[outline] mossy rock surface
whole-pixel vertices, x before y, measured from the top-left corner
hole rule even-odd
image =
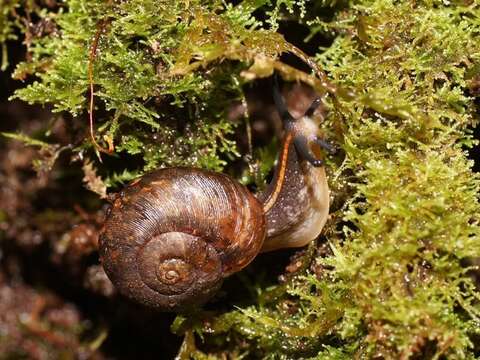
[[[50,293],[46,308],[65,308],[57,302],[72,302],[76,316],[68,339],[61,338],[70,357],[84,351],[97,358],[156,358],[162,351],[177,352],[179,341],[139,339],[147,328],[160,338],[170,331],[184,337],[179,358],[360,359],[474,359],[480,356],[480,293],[479,288],[480,226],[477,126],[480,110],[480,5],[475,1],[362,0],[358,1],[245,0],[241,1],[84,0],[46,1],[0,0],[1,81],[5,83],[0,110],[6,121],[1,131],[8,131],[0,169],[6,190],[0,193],[1,286],[9,291]],[[74,240],[101,227],[102,199],[139,175],[163,166],[193,166],[226,172],[253,188],[264,188],[278,149],[270,78],[275,71],[281,76],[293,112],[317,94],[324,99],[320,131],[341,150],[325,162],[333,198],[330,218],[321,237],[306,249],[261,255],[248,269],[230,278],[217,298],[196,314],[176,317],[151,313],[112,295],[113,290],[102,277],[94,247],[80,246]],[[40,310],[36,324],[0,319],[10,330],[2,337],[7,358],[30,357],[31,341],[48,354],[59,354],[57,337],[39,335],[40,331],[60,332],[58,324]],[[141,329],[143,320],[146,325],[139,335],[131,334],[129,341],[143,349],[122,352],[126,328]],[[15,314],[33,306],[5,302]],[[31,161],[39,177],[29,172]],[[95,275],[96,283],[84,280]],[[60,272],[59,282],[51,281]]]

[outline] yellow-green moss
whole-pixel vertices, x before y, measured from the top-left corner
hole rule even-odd
[[[30,47],[32,61],[17,65],[16,78],[36,75],[36,82],[18,91],[15,96],[29,102],[53,104],[54,110],[68,112],[87,129],[89,49],[97,36],[99,45],[93,63],[96,106],[96,139],[104,145],[113,141],[117,156],[136,155],[144,160],[136,169],[114,172],[99,163],[108,185],[114,185],[161,165],[196,165],[220,170],[226,158],[237,156],[235,145],[227,137],[234,127],[226,118],[226,109],[233,99],[243,99],[241,86],[245,81],[270,74],[275,69],[286,70],[277,57],[292,47],[275,31],[282,15],[309,28],[312,36],[321,33],[332,40],[331,46],[317,50],[316,62],[325,70],[341,96],[327,95],[328,114],[322,128],[344,149],[328,166],[329,180],[336,208],[320,242],[327,242],[329,251],[317,251],[312,247],[302,260],[306,265],[281,286],[267,289],[253,274],[249,279],[253,301],[239,309],[177,318],[172,331],[187,336],[180,355],[200,358],[230,357],[347,359],[356,358],[381,358],[390,359],[427,358],[472,359],[479,356],[480,294],[469,274],[469,260],[480,256],[479,181],[465,150],[475,144],[470,130],[478,122],[478,104],[469,88],[480,75],[480,6],[474,1],[363,0],[359,1],[244,1],[234,6],[220,1],[181,1],[135,0],[116,2],[89,0],[68,0],[57,10],[43,13],[59,27],[55,36],[34,38]],[[189,122],[186,135],[178,132],[172,114]],[[94,151],[87,135],[76,151]],[[265,21],[256,20],[254,13],[264,15]]]
[[[333,254],[319,256],[314,260],[322,270],[320,274],[306,273],[293,278],[283,295],[277,295],[273,302],[256,305],[217,316],[213,325],[203,328],[207,343],[211,343],[210,335],[223,340],[216,355],[226,351],[276,359],[304,356],[320,359],[381,358],[391,359],[424,358],[475,358],[478,354],[478,337],[480,325],[480,293],[469,273],[468,260],[480,256],[479,177],[472,170],[472,161],[467,160],[466,147],[473,146],[470,130],[478,121],[475,99],[468,91],[468,82],[477,74],[480,57],[480,10],[477,4],[450,4],[406,1],[400,2],[380,0],[357,2],[337,13],[336,18],[328,23],[322,20],[311,21],[312,31],[333,30],[336,36],[331,47],[319,52],[317,60],[328,72],[333,82],[355,94],[352,99],[332,102],[327,123],[330,129],[336,129],[346,157],[338,166],[331,164],[330,181],[334,196],[343,197],[346,188],[350,196],[343,207],[334,214],[326,240]],[[245,338],[250,345],[244,347]]]

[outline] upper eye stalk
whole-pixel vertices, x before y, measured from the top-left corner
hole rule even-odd
[[[274,76],[273,95],[274,102],[278,112],[282,120],[285,131],[293,131],[293,143],[298,154],[305,160],[315,167],[319,167],[324,164],[323,160],[316,158],[313,152],[310,148],[310,143],[314,143],[330,154],[334,154],[336,152],[336,148],[323,139],[316,135],[311,136],[311,134],[302,134],[301,127],[296,123],[301,119],[307,118],[310,119],[314,113],[316,109],[320,106],[322,102],[320,98],[316,98],[301,117],[297,120],[290,114],[283,98],[280,92],[278,82],[277,76]]]

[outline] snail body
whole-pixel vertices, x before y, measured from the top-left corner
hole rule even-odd
[[[277,167],[276,167],[273,179],[264,193],[259,196],[263,204],[267,227],[267,237],[262,248],[262,252],[286,248],[304,246],[317,237],[320,233],[328,217],[329,207],[329,191],[325,169],[316,159],[311,158],[306,147],[310,143],[316,141],[317,126],[308,115],[292,123],[287,123],[285,127],[286,133],[284,137]]]
[[[303,246],[318,236],[328,217],[329,191],[321,160],[316,159],[309,147],[314,142],[328,150],[328,145],[316,136],[316,126],[310,117],[318,104],[314,103],[302,119],[294,120],[286,109],[281,96],[275,87],[274,98],[284,123],[285,134],[279,159],[273,180],[264,193],[255,196],[245,187],[227,175],[200,169],[183,167],[161,169],[145,175],[128,186],[117,195],[107,216],[99,240],[101,261],[108,276],[122,294],[140,303],[164,311],[187,311],[206,302],[220,287],[224,278],[240,270],[249,264],[259,252],[282,248]]]

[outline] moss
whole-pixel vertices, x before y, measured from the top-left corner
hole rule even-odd
[[[17,38],[15,34],[15,29],[16,25],[15,21],[11,15],[15,8],[20,7],[20,1],[14,1],[2,0],[0,3],[0,34],[1,54],[0,71],[5,71],[8,66],[8,55],[6,43],[9,40],[14,40]]]
[[[336,206],[321,241],[328,243],[328,252],[314,246],[300,260],[305,266],[291,275],[285,284],[268,288],[253,275],[249,276],[251,304],[232,310],[205,312],[177,319],[171,330],[186,337],[180,355],[184,358],[240,357],[345,359],[356,358],[474,358],[480,352],[477,343],[480,324],[480,293],[470,274],[470,260],[480,255],[479,222],[479,179],[467,157],[467,149],[477,144],[470,131],[478,120],[475,85],[480,74],[480,7],[474,2],[368,0],[347,2],[244,1],[233,5],[218,1],[186,1],[134,0],[114,3],[89,0],[69,0],[59,8],[41,13],[56,23],[55,37],[37,36],[29,47],[32,59],[18,65],[14,76],[20,79],[33,75],[36,81],[17,91],[14,97],[33,103],[52,104],[54,111],[71,114],[71,120],[88,129],[89,87],[93,83],[95,107],[93,140],[87,134],[73,152],[91,154],[98,151],[95,142],[112,151],[114,156],[137,159],[136,168],[111,169],[97,161],[90,169],[99,168],[106,184],[111,187],[159,166],[194,165],[219,170],[240,154],[229,136],[235,128],[225,114],[228,104],[245,98],[242,87],[245,83],[271,74],[275,68],[288,80],[299,79],[315,86],[325,97],[329,111],[322,128],[343,150],[329,165],[329,181]],[[305,25],[311,32],[309,38],[319,34],[331,39],[331,46],[317,50],[316,64],[328,73],[329,83],[295,70],[279,60],[281,54],[289,51],[302,56],[275,31],[285,17]],[[244,174],[242,181],[261,183],[272,163],[270,150],[256,150],[255,155],[266,159],[258,180],[251,174]]]
[[[308,272],[292,279],[283,295],[277,296],[275,301],[224,314],[215,319],[222,325],[214,326],[214,336],[223,337],[225,333],[237,333],[254,345],[244,350],[251,355],[275,358],[305,357],[347,359],[354,357],[405,358],[415,357],[434,358],[473,358],[478,350],[474,340],[479,328],[480,314],[478,288],[468,273],[467,260],[480,255],[478,204],[479,179],[464,148],[473,145],[469,128],[477,123],[474,98],[468,94],[467,83],[479,60],[480,48],[478,41],[480,11],[477,6],[446,6],[442,4],[380,1],[368,1],[345,8],[324,29],[337,31],[333,44],[317,56],[317,60],[328,72],[334,83],[355,94],[352,98],[338,98],[338,103],[332,101],[327,124],[341,134],[345,157],[340,165],[331,164],[331,185],[341,197],[342,184],[348,184],[349,198],[333,217],[332,228],[342,228],[341,232],[329,233],[328,240],[333,254],[318,256],[314,261],[322,268],[321,275]],[[242,343],[229,334],[230,341],[221,346],[240,351]],[[323,23],[317,19],[311,25]]]
[[[88,113],[92,112],[92,134],[75,151],[107,149],[113,155],[134,155],[143,157],[143,166],[129,172],[106,174],[106,184],[114,185],[116,180],[130,180],[129,174],[135,176],[160,166],[193,165],[221,171],[226,160],[239,156],[234,143],[228,138],[235,126],[227,119],[226,108],[236,99],[244,98],[242,86],[245,82],[239,73],[257,57],[274,60],[286,47],[286,43],[281,36],[272,30],[265,30],[251,14],[264,2],[244,2],[237,6],[225,5],[220,2],[183,1],[132,1],[117,3],[77,0],[65,2],[65,7],[43,14],[44,19],[49,19],[57,25],[53,36],[33,37],[29,48],[31,59],[17,65],[13,78],[22,79],[35,74],[36,81],[17,91],[12,98],[19,98],[30,103],[53,104],[53,112],[68,112],[74,117],[73,121],[88,123]],[[172,116],[181,119],[185,131],[179,131],[179,124],[171,121]],[[92,111],[89,104],[90,84],[94,91]],[[233,61],[219,66],[226,58]]]

